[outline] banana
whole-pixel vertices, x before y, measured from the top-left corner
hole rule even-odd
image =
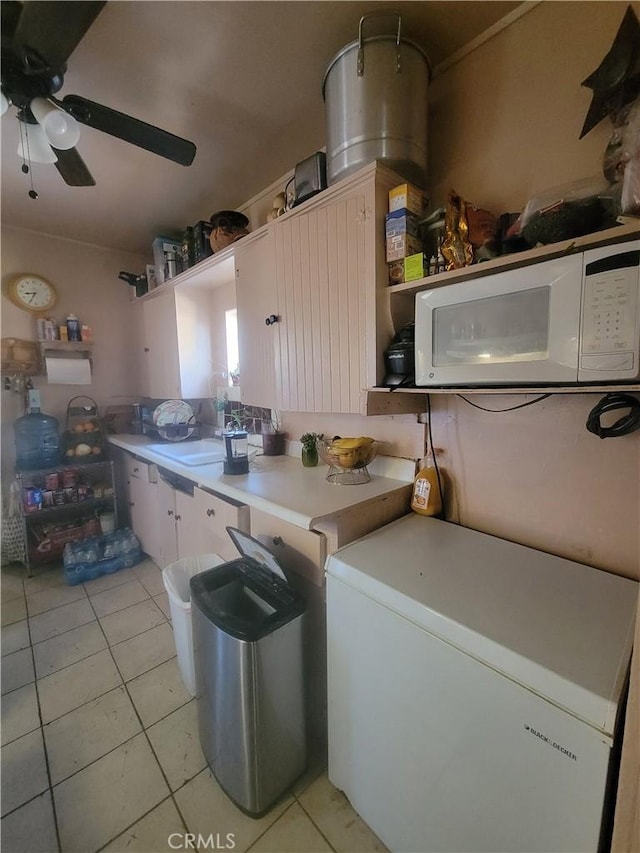
[[[335,438],[326,449],[329,455],[338,462],[338,464],[345,468],[352,468],[366,461],[369,453],[369,449],[374,440],[370,437],[361,436],[357,437]]]
[[[331,448],[346,450],[350,450],[369,445],[373,442],[373,438],[361,436],[357,437],[335,439],[331,444]]]

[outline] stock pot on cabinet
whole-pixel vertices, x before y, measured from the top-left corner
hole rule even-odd
[[[327,142],[327,176],[329,184],[335,183],[373,160],[380,160],[418,186],[425,187],[427,162],[427,100],[430,66],[426,53],[415,43],[401,37],[401,17],[397,16],[397,34],[363,36],[364,22],[376,16],[390,14],[382,11],[368,14],[360,19],[358,40],[346,45],[334,58],[327,69],[323,84],[323,96],[326,106]]]

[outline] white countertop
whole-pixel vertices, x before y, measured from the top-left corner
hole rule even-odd
[[[313,529],[319,522],[334,518],[357,507],[366,511],[367,505],[401,489],[406,490],[411,486],[406,474],[407,465],[398,464],[397,469],[404,480],[373,474],[370,483],[358,485],[338,485],[327,482],[326,477],[328,469],[322,462],[311,468],[304,467],[300,459],[289,456],[272,456],[256,455],[250,463],[250,472],[245,475],[224,475],[222,462],[200,465],[186,465],[147,448],[158,441],[142,435],[110,435],[108,439],[111,444],[192,481],[199,486],[279,517],[305,529]],[[402,464],[409,460],[397,460]]]

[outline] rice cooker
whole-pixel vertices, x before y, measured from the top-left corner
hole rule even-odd
[[[391,344],[384,353],[384,358],[386,375],[383,383],[385,387],[413,386],[415,382],[415,354],[414,347],[415,333],[415,323],[411,322],[401,329],[395,336]]]

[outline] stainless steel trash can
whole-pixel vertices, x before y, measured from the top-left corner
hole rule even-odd
[[[203,752],[214,775],[225,792],[240,809],[254,817],[264,814],[305,769],[307,757],[303,691],[302,628],[305,606],[304,598],[273,570],[274,557],[255,540],[239,531],[228,529],[244,556],[195,575],[190,581],[199,733]]]

